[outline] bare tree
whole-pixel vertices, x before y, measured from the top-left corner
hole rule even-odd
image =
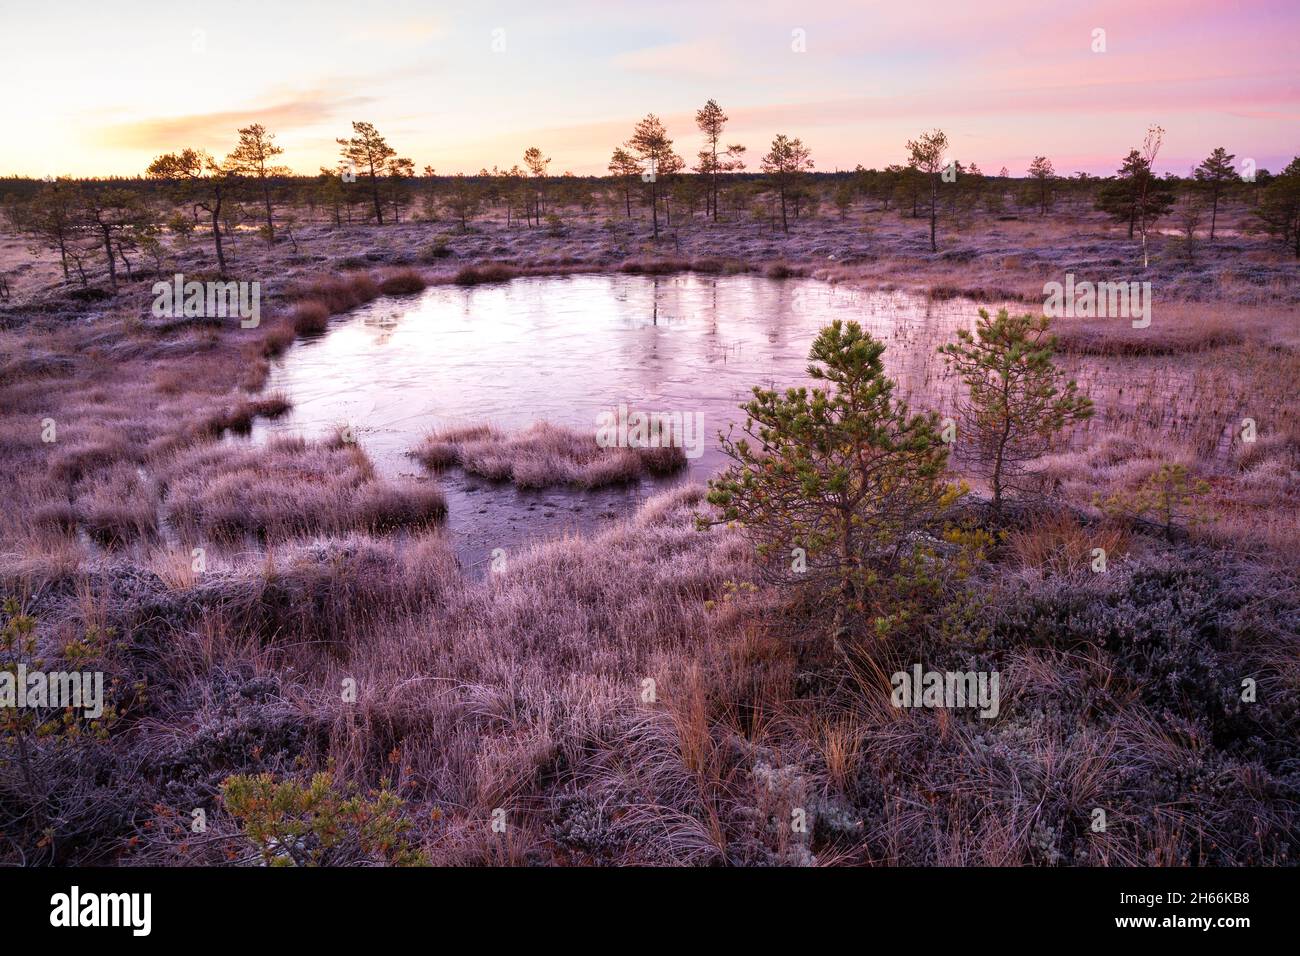
[[[1141,188],[1139,225],[1141,233],[1144,270],[1149,266],[1148,230],[1151,219],[1147,198],[1154,172],[1154,164],[1162,144],[1164,132],[1163,128],[1157,125],[1149,128],[1145,138],[1142,156],[1149,174],[1141,180]]]

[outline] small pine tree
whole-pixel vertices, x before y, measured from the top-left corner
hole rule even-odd
[[[1205,480],[1193,479],[1185,465],[1168,463],[1150,476],[1133,492],[1118,492],[1104,499],[1097,495],[1093,504],[1112,517],[1142,518],[1153,521],[1161,527],[1167,540],[1172,542],[1178,528],[1203,523],[1208,520],[1200,506],[1200,498],[1210,491],[1210,485]]]
[[[743,438],[722,437],[723,450],[735,463],[711,482],[708,500],[720,510],[722,521],[740,523],[774,576],[784,583],[802,583],[835,601],[835,643],[839,650],[851,619],[874,612],[876,628],[890,614],[888,580],[907,560],[911,533],[929,527],[963,492],[943,480],[948,451],[939,438],[935,415],[911,415],[905,403],[893,399],[894,383],[884,374],[881,356],[885,347],[854,323],[837,320],[822,330],[811,348],[809,374],[829,389],[791,388],[782,393],[755,387],[753,399],[742,407],[747,416]]]
[[[1230,154],[1222,147],[1218,147],[1193,171],[1196,184],[1209,195],[1211,208],[1210,242],[1214,240],[1217,221],[1217,211],[1221,196],[1232,183],[1240,181],[1240,176],[1233,167],[1234,154]]]
[[[328,866],[378,864],[397,866],[425,865],[427,860],[410,839],[411,821],[403,815],[404,801],[385,786],[367,796],[336,784],[331,773],[316,773],[307,785],[291,779],[278,781],[270,774],[228,776],[221,786],[223,807],[242,824],[243,831],[264,864],[271,866]]]
[[[1006,491],[1015,489],[1029,462],[1048,451],[1060,430],[1093,415],[1092,401],[1079,392],[1074,380],[1061,385],[1061,374],[1053,362],[1056,340],[1049,332],[1048,317],[1010,316],[1004,308],[994,320],[981,308],[975,332],[959,329],[956,341],[938,349],[969,389],[969,398],[960,408],[959,442],[966,446],[973,465],[990,483],[995,518],[1000,518]]]
[[[1051,187],[1055,172],[1053,165],[1049,159],[1043,156],[1036,156],[1028,168],[1029,176],[1038,182],[1039,215],[1045,215],[1048,210],[1051,193]]]

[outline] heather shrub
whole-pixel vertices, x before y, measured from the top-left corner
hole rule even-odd
[[[102,862],[103,842],[126,833],[142,785],[120,766],[112,750],[111,733],[143,696],[140,685],[125,687],[109,666],[109,656],[119,639],[115,630],[91,625],[60,643],[57,651],[42,652],[35,619],[14,598],[6,598],[0,613],[0,777],[0,831],[25,852],[22,863]],[[92,713],[92,698],[84,696],[81,710],[49,700],[40,705],[17,706],[18,677],[36,672],[47,673],[52,683],[58,673],[102,674],[98,713]],[[10,852],[0,847],[0,860]]]

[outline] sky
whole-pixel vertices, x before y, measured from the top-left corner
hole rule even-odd
[[[1156,169],[1185,174],[1217,145],[1274,171],[1300,153],[1300,4],[1293,0],[1021,0],[894,2],[719,0],[488,2],[389,0],[127,0],[68,0],[22,5],[6,0],[0,13],[1,175],[137,175],[160,153],[193,146],[223,157],[233,145],[238,127],[259,121],[277,134],[285,163],[301,174],[338,164],[336,137],[349,135],[351,120],[372,121],[400,155],[445,174],[521,164],[524,149],[535,144],[552,158],[552,173],[603,174],[612,149],[627,139],[636,120],[652,111],[664,120],[679,152],[692,162],[702,143],[693,111],[713,97],[731,117],[724,139],[746,145],[751,169],[777,132],[802,138],[820,171],[904,162],[906,140],[936,126],[948,132],[952,156],[994,174],[1003,166],[1020,176],[1034,155],[1047,155],[1059,173],[1109,174],[1154,123],[1168,131]]]

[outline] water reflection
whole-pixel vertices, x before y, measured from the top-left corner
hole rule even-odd
[[[691,461],[689,479],[704,480],[724,463],[713,437],[744,416],[737,410],[755,385],[780,388],[807,383],[807,352],[816,332],[834,318],[856,319],[887,343],[886,362],[905,390],[929,382],[935,346],[959,324],[970,326],[975,312],[969,303],[952,302],[933,307],[923,299],[896,293],[851,292],[811,280],[775,280],[751,276],[677,276],[581,275],[519,279],[503,285],[431,288],[418,297],[379,300],[333,322],[327,334],[295,344],[275,366],[267,387],[287,391],[295,404],[289,416],[256,427],[254,441],[285,431],[317,438],[346,423],[384,475],[420,473],[405,453],[429,429],[485,422],[516,429],[540,420],[593,430],[598,413],[624,404],[635,409],[702,414],[708,442],[703,456]],[[469,539],[504,534],[502,522],[526,525],[534,531],[556,518],[564,529],[575,526],[572,515],[617,514],[645,488],[585,496],[556,491],[539,499],[449,474],[453,530]]]

